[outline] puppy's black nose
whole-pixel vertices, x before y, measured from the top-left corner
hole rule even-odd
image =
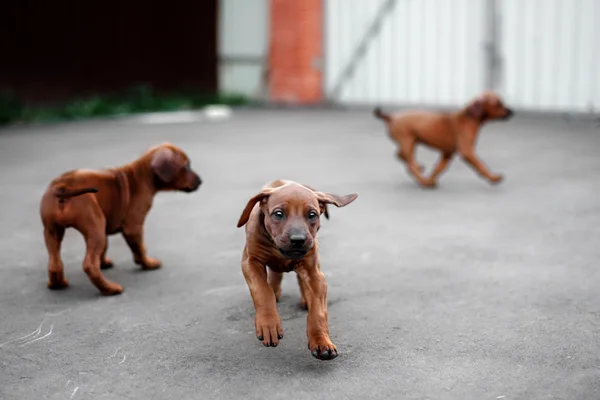
[[[293,233],[289,235],[290,242],[292,247],[295,248],[299,248],[303,247],[306,241],[306,234],[300,233]]]
[[[195,174],[194,173],[192,180],[191,185],[194,190],[199,188],[199,187],[202,183],[202,181],[199,175]]]

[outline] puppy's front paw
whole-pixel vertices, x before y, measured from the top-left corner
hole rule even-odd
[[[305,299],[303,298],[302,297],[298,305],[303,310],[308,310],[308,305]]]
[[[489,180],[491,184],[498,184],[503,181],[504,177],[502,174],[494,174],[496,175],[492,175]]]
[[[309,349],[314,357],[320,360],[331,360],[335,359],[338,355],[337,349],[335,345],[327,338],[317,338],[309,340]]]
[[[147,258],[143,260],[140,264],[142,269],[147,270],[152,270],[160,268],[162,264],[160,260],[148,257]]]
[[[64,278],[60,281],[49,281],[48,284],[48,288],[52,290],[60,290],[68,288],[69,284],[67,279],[65,278]]]
[[[435,179],[427,178],[429,179],[425,179],[422,183],[422,186],[425,188],[435,188],[437,187],[437,183]]]
[[[261,314],[257,313],[255,319],[256,337],[262,342],[265,347],[277,347],[279,341],[284,336],[279,315],[277,314]]]
[[[113,267],[114,265],[114,263],[108,258],[104,258],[101,262],[101,269],[109,269]]]
[[[108,296],[118,295],[122,293],[124,289],[123,288],[122,286],[116,283],[111,283],[111,284],[102,289],[101,291],[103,295]]]

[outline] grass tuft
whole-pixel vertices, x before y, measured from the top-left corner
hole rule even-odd
[[[250,102],[245,96],[236,94],[206,94],[189,91],[185,91],[168,94],[157,94],[148,86],[135,86],[121,95],[103,96],[99,95],[74,99],[61,106],[53,107],[27,107],[13,93],[0,93],[0,125],[16,123],[42,123],[75,120],[80,120],[100,117],[135,114],[139,113],[190,110],[196,109],[213,104],[236,106],[249,104]]]

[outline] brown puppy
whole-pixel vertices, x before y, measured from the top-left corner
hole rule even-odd
[[[483,177],[493,184],[499,183],[503,179],[502,175],[490,172],[482,162],[475,156],[475,143],[481,126],[486,122],[492,120],[507,120],[513,115],[513,111],[505,106],[499,96],[492,92],[485,92],[470,103],[460,111],[451,113],[443,113],[427,111],[411,111],[394,115],[385,114],[377,107],[373,113],[387,123],[389,136],[398,144],[397,157],[406,164],[410,173],[421,186],[428,187],[435,187],[437,183],[437,178],[446,168],[456,152],[459,152],[464,161],[473,168]],[[428,178],[422,176],[423,167],[416,162],[414,154],[416,144],[422,144],[440,151],[442,156]]]
[[[320,227],[320,217],[328,203],[342,208],[357,199],[357,193],[341,196],[315,191],[306,186],[291,181],[277,180],[266,185],[260,192],[250,199],[242,213],[237,226],[240,227],[246,224],[246,241],[242,258],[242,270],[250,291],[256,312],[255,325],[257,338],[266,346],[276,347],[283,336],[283,332],[276,304],[281,294],[281,284],[284,272],[296,271],[301,294],[300,307],[308,308],[307,327],[308,347],[314,357],[323,360],[328,360],[337,357],[337,349],[329,337],[327,307],[327,286],[324,274],[321,271],[318,253],[317,234]]]
[[[99,171],[87,170],[75,170],[67,172],[53,180],[42,197],[40,211],[44,229],[45,241],[49,257],[48,269],[49,277],[48,287],[54,290],[68,287],[60,254],[61,244],[66,228],[73,227],[84,236],[87,248],[83,268],[94,285],[105,295],[119,295],[123,290],[122,286],[106,279],[100,269],[110,268],[114,264],[106,257],[107,247],[107,235],[122,233],[133,254],[134,261],[144,269],[156,269],[162,265],[159,260],[148,257],[143,239],[143,226],[145,218],[151,207],[153,198],[158,191],[174,191],[195,192],[201,184],[201,179],[190,167],[190,162],[184,151],[169,143],[164,143],[150,149],[138,159],[122,167]]]

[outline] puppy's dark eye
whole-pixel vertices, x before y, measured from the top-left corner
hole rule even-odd
[[[280,210],[277,210],[273,212],[272,215],[276,220],[283,220],[285,216],[284,212]]]
[[[308,214],[308,219],[311,221],[313,221],[318,218],[318,214],[314,211],[310,211]]]
[[[188,163],[184,166],[184,170],[186,171],[190,171],[191,170],[191,166],[190,163]]]

